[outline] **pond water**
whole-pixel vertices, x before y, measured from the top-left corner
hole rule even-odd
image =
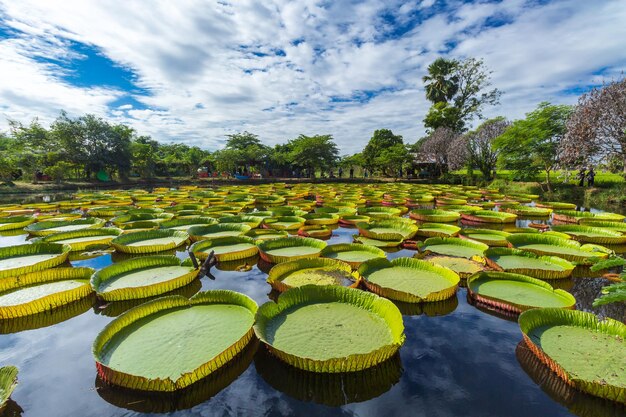
[[[368,371],[343,375],[317,375],[290,368],[266,353],[263,347],[253,344],[220,373],[176,395],[144,395],[107,386],[98,380],[91,350],[92,342],[101,329],[128,306],[116,304],[98,306],[93,299],[45,315],[36,322],[28,321],[0,325],[0,364],[12,364],[19,368],[19,382],[5,415],[36,417],[65,416],[127,416],[168,413],[174,416],[271,416],[294,415],[323,416],[572,416],[626,416],[625,407],[580,393],[568,388],[534,359],[520,343],[523,337],[515,320],[478,309],[468,302],[466,288],[461,288],[452,300],[404,311],[406,341],[396,358]],[[247,273],[212,268],[213,279],[206,277],[180,291],[188,296],[199,290],[223,288],[245,293],[261,304],[270,300],[270,286],[265,282],[267,265],[259,264]],[[577,308],[624,320],[624,309],[616,306],[593,310],[590,305],[604,283],[603,279],[572,278],[558,284],[574,294],[578,301]],[[91,259],[71,261],[71,265],[101,268],[122,258],[117,255],[105,254]],[[355,229],[337,228],[328,243],[351,242]],[[0,247],[26,242],[26,234],[0,235]],[[401,250],[387,254],[389,259],[415,255],[413,250]]]

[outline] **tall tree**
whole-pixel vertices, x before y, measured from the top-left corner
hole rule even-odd
[[[562,159],[565,164],[571,167],[585,163],[592,159],[601,160],[607,160],[614,156],[621,158],[623,162],[626,162],[626,78],[611,82],[600,88],[595,88],[588,93],[581,96],[575,109],[567,124],[567,132],[561,144]],[[623,172],[626,176],[626,164],[624,163]]]
[[[410,156],[406,146],[403,144],[399,143],[390,147],[383,149],[379,156],[375,158],[374,162],[381,170],[385,176],[390,177],[398,178],[400,170],[405,168],[405,166],[410,160]]]
[[[475,130],[466,134],[465,137],[467,141],[467,163],[470,168],[476,168],[481,172],[483,179],[488,181],[494,178],[499,154],[499,150],[494,147],[494,142],[498,137],[504,133],[510,124],[502,117],[498,117],[484,122]]]
[[[224,149],[237,152],[237,154],[230,152],[229,154],[229,158],[234,158],[236,154],[237,156],[234,161],[236,165],[247,169],[253,167],[260,167],[270,160],[271,148],[263,144],[260,140],[257,135],[244,131],[244,132],[227,135],[227,141]]]
[[[428,75],[423,76],[421,80],[425,83],[426,98],[433,103],[446,103],[451,100],[458,90],[459,82],[457,71],[458,61],[439,57],[428,66]]]
[[[544,171],[546,175],[546,184],[549,191],[551,191],[551,173],[559,166],[559,149],[561,141],[566,131],[566,124],[572,112],[572,107],[565,105],[554,105],[544,102],[539,105],[537,109],[527,114],[525,119],[515,121],[499,136],[494,141],[495,148],[500,152],[500,163],[506,168],[515,170],[519,179],[533,179],[539,172]]]
[[[498,104],[501,93],[498,89],[488,89],[491,85],[491,73],[482,59],[470,58],[461,61],[457,60],[447,60],[439,58],[429,66],[429,75],[422,78],[426,85],[426,98],[433,103],[424,121],[425,126],[432,131],[440,127],[444,127],[460,132],[465,131],[469,123],[476,118],[482,118],[482,112],[486,106]]]
[[[385,149],[388,149],[396,145],[403,145],[403,139],[401,135],[395,135],[390,129],[379,129],[374,132],[368,143],[362,152],[363,161],[366,167],[371,171],[377,169],[382,169],[381,165],[377,164],[377,160]]]

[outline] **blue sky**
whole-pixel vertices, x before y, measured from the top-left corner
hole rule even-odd
[[[281,143],[300,134],[333,134],[343,153],[359,152],[376,128],[390,128],[411,143],[424,134],[422,120],[428,108],[421,80],[429,63],[438,57],[481,57],[492,71],[493,86],[505,92],[498,107],[488,109],[485,115],[518,118],[542,101],[574,104],[579,94],[619,75],[626,69],[626,4],[623,0],[601,1],[574,0],[432,1],[347,0],[325,1],[160,1],[80,1],[0,0],[0,129],[7,129],[7,118],[27,122],[36,116],[46,125],[64,109],[74,116],[88,112],[126,123],[162,142],[183,142],[213,150],[221,147],[228,133],[246,130],[256,133],[268,144]]]

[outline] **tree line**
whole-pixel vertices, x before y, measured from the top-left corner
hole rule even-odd
[[[209,174],[220,173],[250,175],[255,173],[283,177],[310,177],[321,174],[332,176],[335,170],[363,170],[370,175],[393,177],[409,175],[443,176],[452,171],[466,169],[469,176],[477,174],[484,181],[493,180],[497,169],[511,169],[518,180],[532,180],[544,171],[548,189],[551,185],[551,174],[558,169],[578,169],[600,163],[626,174],[626,78],[612,81],[581,96],[575,106],[541,103],[523,119],[510,121],[503,117],[484,120],[483,113],[487,107],[497,105],[503,92],[491,87],[491,73],[482,60],[473,58],[462,60],[439,58],[428,67],[428,73],[423,76],[425,95],[431,106],[423,120],[427,134],[413,143],[405,143],[404,138],[388,129],[376,129],[362,152],[341,156],[332,135],[301,135],[271,148],[252,132],[241,132],[228,135],[224,148],[214,152],[180,143],[165,144],[139,134],[133,129],[89,114],[73,118],[64,112],[46,129],[37,119],[26,125],[9,120],[9,132],[0,135],[0,180],[37,179],[44,175],[58,181],[68,178],[88,180],[101,175],[126,179],[130,176],[152,177],[196,176],[200,167],[205,167]],[[478,118],[481,122],[474,130],[469,129]]]

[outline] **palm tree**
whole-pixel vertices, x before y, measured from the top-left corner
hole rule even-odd
[[[456,93],[458,89],[458,77],[454,74],[458,64],[457,60],[448,60],[444,58],[439,58],[429,65],[428,70],[429,75],[424,76],[422,79],[426,86],[426,98],[433,103],[448,102]]]

